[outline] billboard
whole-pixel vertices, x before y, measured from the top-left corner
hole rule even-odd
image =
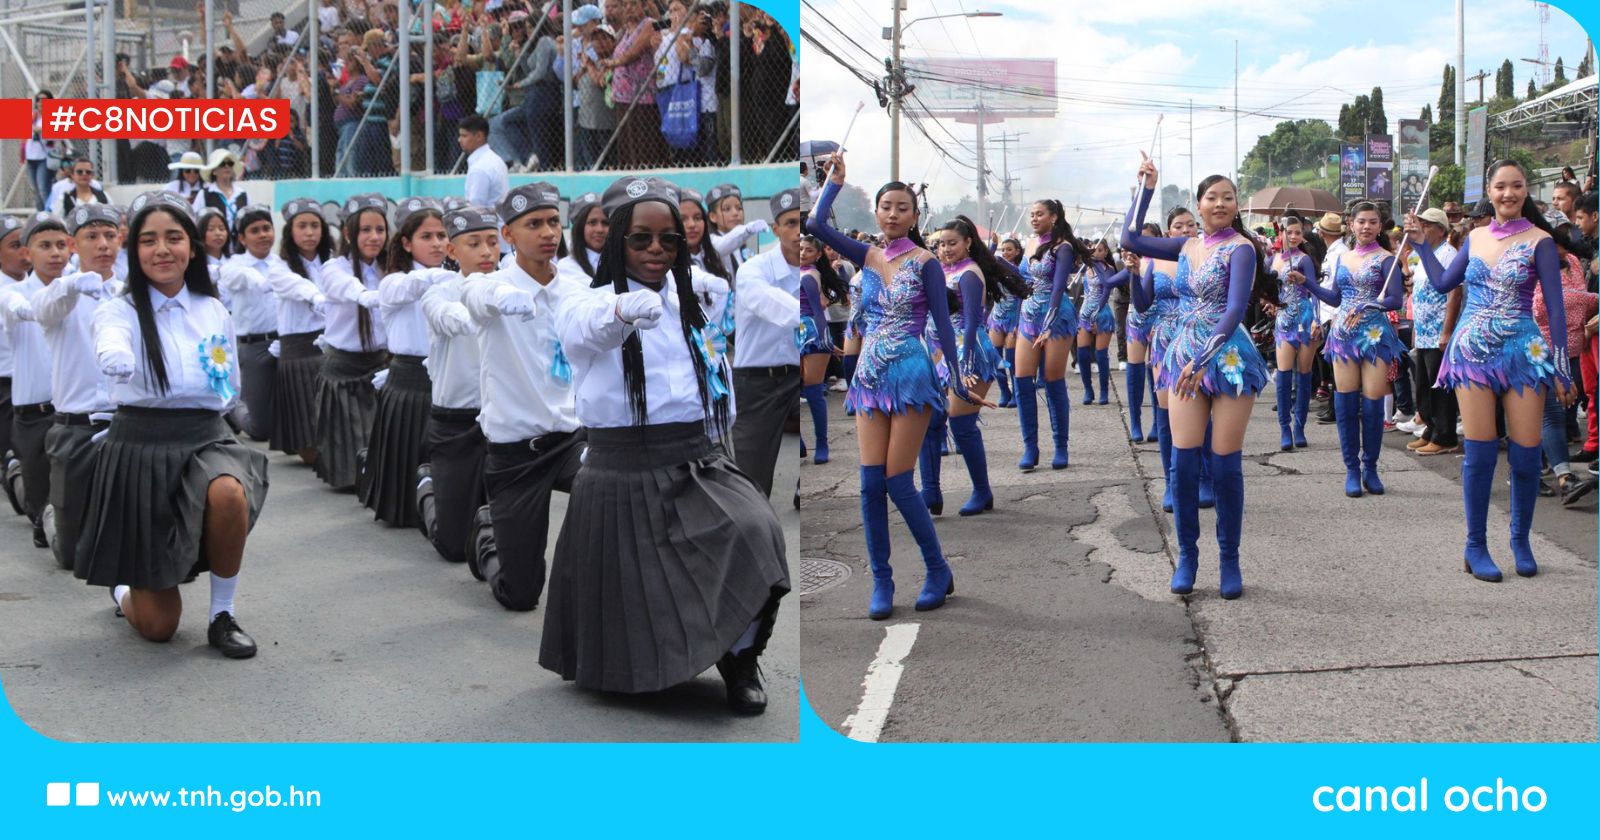
[[[1415,209],[1427,177],[1430,149],[1430,125],[1422,120],[1400,120],[1396,162],[1396,180],[1400,204],[1394,208],[1397,216]]]
[[[1340,159],[1340,199],[1344,201],[1363,198],[1366,187],[1366,152],[1364,144],[1342,143]]]
[[[1365,184],[1365,198],[1376,201],[1391,201],[1393,196],[1394,163],[1393,148],[1393,139],[1391,135],[1368,135],[1366,139],[1367,161]]]
[[[1487,105],[1469,110],[1467,116],[1467,142],[1466,155],[1463,163],[1464,177],[1463,202],[1468,205],[1484,198],[1485,143],[1486,133]]]
[[[936,117],[970,117],[981,108],[987,118],[1006,118],[1053,117],[1057,114],[1056,59],[946,58],[904,59],[906,77],[915,87],[914,97]]]

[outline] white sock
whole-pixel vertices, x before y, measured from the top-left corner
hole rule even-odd
[[[225,611],[231,614],[234,612],[234,597],[238,582],[237,575],[230,578],[224,578],[210,573],[211,593],[210,620],[214,620],[218,614]]]
[[[113,590],[114,600],[117,602],[119,609],[125,609],[123,602],[131,588],[125,585],[116,585]]]
[[[760,628],[762,619],[758,618],[751,622],[747,629],[728,651],[729,654],[737,655],[753,646]]]

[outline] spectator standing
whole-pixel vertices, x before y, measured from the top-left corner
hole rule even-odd
[[[654,21],[645,14],[641,0],[619,0],[618,8],[622,23],[618,40],[611,57],[602,61],[602,67],[611,71],[611,94],[619,119],[615,144],[615,160],[622,168],[639,168],[657,165],[665,159],[665,148],[660,135],[660,121],[654,97],[654,51],[660,40],[660,34],[654,27]]]
[[[196,196],[192,206],[197,214],[209,207],[221,212],[229,230],[228,253],[237,252],[236,221],[238,214],[251,203],[247,193],[235,183],[238,159],[230,149],[216,148],[202,171],[202,180],[206,182],[204,189]]]
[[[706,37],[710,27],[710,14],[697,7],[691,12],[690,0],[670,0],[667,6],[669,26],[659,34],[659,45],[655,51],[657,71],[656,82],[660,97],[664,97],[678,85],[699,82],[699,97],[695,104],[698,135],[691,146],[681,148],[669,147],[671,162],[679,167],[711,162],[715,140],[716,100],[715,85],[715,50]]]
[[[473,206],[496,207],[509,191],[507,164],[489,147],[489,123],[481,114],[471,114],[462,120],[458,130],[458,141],[462,149],[467,155],[467,171],[465,183],[464,196],[468,203]]]
[[[36,191],[36,209],[45,210],[55,172],[60,168],[61,160],[58,150],[59,141],[42,139],[42,101],[53,98],[51,92],[42,90],[34,97],[34,116],[30,138],[25,142],[24,153],[29,178]]]
[[[581,56],[581,74],[576,83],[577,115],[575,130],[575,165],[579,171],[587,171],[593,167],[607,140],[615,130],[618,116],[607,96],[608,72],[602,65],[603,57],[610,55],[615,48],[616,38],[609,26],[599,25],[591,34]]]
[[[110,204],[109,200],[95,179],[95,168],[93,162],[86,157],[80,157],[73,162],[71,170],[71,187],[63,193],[57,215],[64,217],[75,207],[82,204]]]
[[[285,15],[281,12],[273,12],[270,16],[269,21],[273,35],[272,44],[285,50],[292,50],[299,40],[299,32],[287,29]]]
[[[174,173],[174,179],[164,187],[165,191],[175,194],[192,204],[196,196],[204,190],[201,178],[201,171],[204,165],[204,159],[198,151],[190,151],[185,153],[176,161],[169,164],[168,169]]]
[[[361,69],[366,78],[360,100],[361,123],[352,142],[353,173],[358,176],[388,176],[394,172],[388,139],[387,125],[396,105],[398,82],[385,76],[393,60],[391,50],[381,30],[373,29],[365,34],[361,48],[352,54],[361,57]]]
[[[175,92],[187,98],[193,98],[195,94],[190,82],[193,74],[193,68],[181,54],[173,57],[169,63],[167,79],[173,83]]]
[[[321,4],[317,12],[320,31],[326,33],[331,32],[342,23],[338,0],[321,0]]]

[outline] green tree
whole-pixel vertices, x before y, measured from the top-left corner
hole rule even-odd
[[[1437,111],[1440,123],[1453,122],[1455,114],[1454,110],[1456,79],[1455,68],[1447,63],[1444,67],[1443,78]]]
[[[1577,78],[1586,78],[1593,73],[1593,69],[1587,51],[1580,63],[1577,72]]]
[[[1160,197],[1161,205],[1161,220],[1165,219],[1167,214],[1175,208],[1185,206],[1185,191],[1176,185],[1169,183],[1162,187]]]
[[[841,191],[833,206],[834,226],[841,230],[858,229],[876,231],[876,222],[872,212],[870,198],[862,188],[848,183]]]
[[[1418,119],[1423,122],[1431,125],[1433,121],[1432,112],[1432,107],[1428,104],[1424,104]]]
[[[1531,100],[1537,97],[1538,94],[1534,80],[1530,78],[1527,85],[1526,99]]]
[[[1383,93],[1381,87],[1375,86],[1372,91],[1369,102],[1369,110],[1366,133],[1379,135],[1388,134],[1387,119],[1384,109],[1383,100]]]
[[[1554,75],[1552,84],[1557,87],[1567,84],[1568,80],[1566,77],[1562,58],[1559,55],[1554,65]]]
[[[1428,202],[1431,207],[1441,207],[1447,201],[1462,201],[1464,182],[1464,174],[1461,166],[1447,162],[1442,164],[1434,177],[1429,189]]]
[[[1327,155],[1337,152],[1338,140],[1325,121],[1313,119],[1279,122],[1270,134],[1259,136],[1255,144],[1245,156],[1241,166],[1240,187],[1247,193],[1269,185],[1292,182],[1294,173],[1318,166]],[[1347,113],[1344,120],[1350,121]]]
[[[1500,98],[1515,98],[1514,75],[1514,66],[1509,58],[1504,60],[1500,68],[1495,75],[1495,97]]]

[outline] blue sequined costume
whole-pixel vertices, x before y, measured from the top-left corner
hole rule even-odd
[[[1093,334],[1111,334],[1115,332],[1115,319],[1113,309],[1108,305],[1110,285],[1107,281],[1111,279],[1112,273],[1107,271],[1102,275],[1099,264],[1091,264],[1091,268],[1084,275],[1084,291],[1081,308],[1079,312],[1079,328]]]
[[[1539,281],[1534,264],[1535,243],[1523,241],[1508,246],[1492,268],[1477,256],[1470,256],[1465,276],[1466,296],[1463,309],[1442,360],[1437,385],[1448,389],[1470,384],[1486,387],[1498,394],[1509,390],[1552,385],[1558,380],[1570,384],[1569,366],[1564,354],[1545,340],[1532,315],[1533,286]]]
[[[810,284],[800,296],[800,324],[797,329],[796,342],[802,355],[828,354],[833,351],[831,336],[826,326],[825,311],[815,313],[810,292],[817,286],[817,276],[814,269],[808,272],[803,271],[802,284]]]
[[[1017,331],[1020,323],[1022,300],[1008,293],[1002,293],[1001,299],[992,307],[987,322],[987,330],[1009,334]]]
[[[992,313],[988,319],[982,318],[985,299],[983,280],[977,276],[970,261],[945,268],[947,285],[958,293],[962,302],[962,310],[952,316],[954,331],[959,345],[960,370],[963,377],[972,376],[983,382],[992,382],[1000,378],[1006,363],[984,328],[986,321],[992,323]],[[970,336],[965,327],[968,310],[974,312],[976,320]]]
[[[1312,344],[1312,332],[1317,322],[1318,303],[1304,284],[1295,284],[1283,278],[1291,269],[1300,271],[1306,278],[1306,283],[1316,283],[1316,278],[1310,270],[1309,259],[1301,252],[1295,251],[1288,255],[1291,261],[1281,267],[1278,300],[1279,309],[1274,321],[1274,344],[1287,344],[1296,348]]]
[[[1379,299],[1385,280],[1384,261],[1390,257],[1381,250],[1367,257],[1354,274],[1338,260],[1334,266],[1334,279],[1342,298],[1333,318],[1323,353],[1328,360],[1379,364],[1386,365],[1406,352],[1385,312],[1369,305],[1382,303]],[[1361,316],[1353,326],[1346,324],[1353,312]],[[1397,279],[1391,285],[1398,288],[1401,282]],[[1397,293],[1397,288],[1390,288],[1391,296]]]
[[[1172,322],[1172,316],[1176,308],[1177,298],[1172,275],[1164,271],[1155,270],[1153,263],[1149,269],[1153,282],[1153,300],[1145,312],[1138,312],[1136,307],[1130,307],[1127,324],[1129,338],[1145,344],[1149,350],[1147,358],[1158,367],[1165,349]]]
[[[856,412],[900,414],[925,407],[943,408],[945,399],[924,334],[928,319],[928,304],[921,275],[924,256],[909,257],[885,280],[871,265],[861,267],[861,289],[851,321],[859,320],[864,338],[855,375],[846,396],[846,408]]]
[[[1158,372],[1157,386],[1164,390],[1171,388],[1187,364],[1205,351],[1228,306],[1230,263],[1234,252],[1248,243],[1234,240],[1217,246],[1198,270],[1191,269],[1187,254],[1180,254],[1174,286],[1177,300]],[[1269,379],[1265,362],[1241,325],[1234,328],[1233,332],[1212,355],[1199,379],[1199,391],[1206,396],[1257,394]]]
[[[1053,339],[1073,337],[1077,333],[1078,318],[1076,309],[1068,295],[1061,294],[1053,312],[1049,312],[1058,260],[1063,249],[1068,245],[1050,247],[1040,259],[1024,259],[1025,273],[1033,292],[1021,305],[1019,331],[1023,339],[1033,342],[1043,333]]]

